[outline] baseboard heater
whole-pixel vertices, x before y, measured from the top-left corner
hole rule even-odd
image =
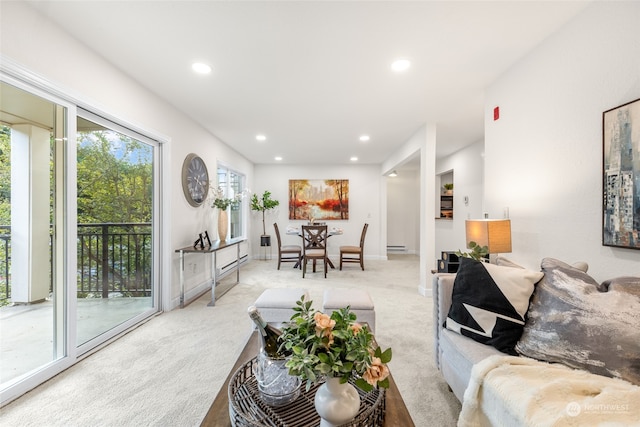
[[[406,246],[404,245],[389,245],[391,246],[387,246],[387,251],[390,252],[407,252]]]
[[[218,267],[217,272],[217,279],[219,280],[223,278],[231,272],[235,271],[236,264],[236,260],[233,260],[233,261],[221,267]],[[248,261],[248,255],[246,254],[242,256],[241,256],[239,261],[240,265],[241,265]]]

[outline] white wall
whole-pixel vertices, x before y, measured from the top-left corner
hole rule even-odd
[[[386,178],[387,182],[387,246],[406,246],[406,253],[413,254],[419,254],[420,246],[420,219],[419,215],[420,209],[420,172],[417,168],[416,170],[404,170],[396,177],[392,177]]]
[[[199,154],[206,162],[210,176],[215,179],[216,165],[218,160],[246,175],[250,183],[253,178],[253,165],[247,160],[162,99],[147,90],[43,17],[22,2],[3,2],[1,15],[2,41],[2,55],[20,64],[45,82],[64,89],[70,100],[80,100],[106,114],[120,119],[140,131],[162,136],[170,142],[164,143],[165,166],[163,176],[167,184],[163,194],[167,198],[169,235],[164,248],[162,265],[170,264],[170,291],[165,302],[172,305],[164,309],[175,307],[179,296],[179,261],[174,249],[193,244],[199,232],[205,229],[215,230],[213,211],[209,209],[191,207],[184,198],[180,181],[182,164],[186,155],[192,152]],[[191,255],[188,262],[192,263],[186,274],[186,288],[192,290],[191,295],[206,288],[209,275],[209,257]]]
[[[431,281],[431,272],[437,265],[434,240],[435,232],[434,203],[436,191],[435,186],[435,166],[437,135],[437,126],[432,123],[427,123],[419,129],[395,152],[382,164],[381,172],[385,174],[408,161],[416,156],[420,158],[420,165],[419,192],[417,196],[419,203],[419,243],[420,265],[420,275],[418,283],[418,292],[423,295],[430,293]]]
[[[365,242],[365,259],[386,259],[386,249],[382,237],[385,216],[382,211],[385,181],[378,165],[354,165],[350,166],[338,165],[256,165],[254,169],[255,179],[251,191],[259,196],[266,190],[272,192],[272,197],[281,203],[275,210],[267,212],[265,218],[267,233],[272,235],[272,245],[274,249],[274,256],[278,256],[273,228],[274,221],[278,223],[284,244],[300,244],[300,237],[286,234],[286,225],[291,224],[306,224],[308,220],[288,220],[288,185],[290,179],[349,179],[349,219],[327,221],[329,227],[338,227],[344,230],[343,235],[332,236],[329,242],[329,253],[335,261],[339,256],[339,245],[358,245],[362,229],[365,222],[369,224]],[[251,214],[252,232],[249,238],[254,256],[260,255],[259,243],[262,232],[262,216],[258,211]]]
[[[453,220],[437,219],[435,226],[435,241],[436,255],[439,259],[443,251],[455,251],[459,250],[466,251],[465,232],[465,220],[482,218],[483,204],[484,142],[480,141],[441,159],[436,160],[436,175],[452,170],[454,179],[454,213]],[[463,201],[466,195],[468,199],[468,205]],[[439,196],[440,192],[435,193]]]
[[[590,264],[590,272],[596,280],[631,274],[640,275],[640,251],[602,246],[602,112],[640,97],[640,2],[599,2],[591,5],[580,15],[519,62],[487,90],[485,118],[485,205],[491,217],[502,217],[503,208],[509,206],[512,221],[513,259],[529,267],[538,267],[542,257],[550,256],[569,262],[584,260]],[[499,105],[501,118],[493,122],[493,109]]]

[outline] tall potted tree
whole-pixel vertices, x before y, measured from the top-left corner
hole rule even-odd
[[[263,233],[261,236],[261,246],[271,246],[270,239],[270,235],[266,235],[265,212],[268,210],[273,209],[279,205],[279,201],[277,200],[271,199],[271,193],[265,190],[261,198],[259,198],[255,193],[252,197],[251,202],[251,209],[254,211],[258,211],[262,213]]]

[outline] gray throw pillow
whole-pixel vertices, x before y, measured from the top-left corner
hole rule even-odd
[[[543,279],[539,282],[533,295],[523,333],[515,348],[518,353],[533,358],[550,362],[558,362],[574,368],[583,369],[596,374],[618,378],[640,385],[640,278],[618,278],[599,284],[584,272],[558,260],[546,257],[542,262]]]

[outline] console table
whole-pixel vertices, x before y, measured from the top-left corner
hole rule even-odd
[[[190,246],[175,250],[180,256],[180,306],[182,309],[185,305],[184,274],[184,262],[185,254],[211,254],[212,258],[211,271],[211,301],[207,306],[215,306],[215,289],[217,282],[217,266],[216,253],[220,250],[231,247],[236,246],[236,263],[235,267],[236,273],[236,285],[239,281],[240,261],[240,244],[247,240],[244,238],[238,238],[222,241],[218,240],[214,242],[209,246],[202,248]]]

